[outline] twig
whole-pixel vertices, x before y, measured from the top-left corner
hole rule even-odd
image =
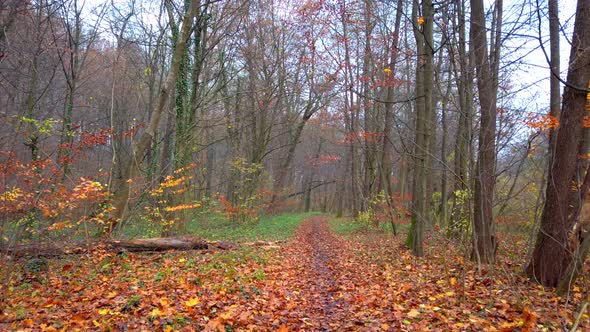
[[[586,309],[588,306],[589,302],[587,301],[582,304],[581,309],[578,314],[574,323],[571,329],[570,328],[570,332],[576,332],[581,319],[581,318],[586,310]]]

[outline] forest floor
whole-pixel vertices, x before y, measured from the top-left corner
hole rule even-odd
[[[230,252],[174,252],[150,254],[115,254],[108,252],[96,252],[83,257],[68,257],[51,260],[48,271],[34,276],[12,266],[0,266],[3,270],[14,269],[3,286],[0,310],[0,330],[65,331],[83,330],[252,331],[495,331],[567,330],[575,319],[581,303],[589,299],[588,270],[565,299],[557,297],[551,291],[526,280],[520,273],[519,258],[507,251],[493,270],[477,271],[473,263],[465,261],[455,244],[429,237],[425,258],[415,258],[404,248],[402,236],[369,232],[343,236],[334,232],[339,227],[326,217],[318,216],[304,219],[292,239],[284,245],[258,248],[246,247]],[[585,314],[581,316],[579,331],[590,330],[590,318]]]

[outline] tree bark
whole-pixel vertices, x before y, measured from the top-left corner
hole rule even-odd
[[[483,0],[471,0],[471,43],[474,50],[478,91],[481,112],[480,121],[480,129],[478,147],[478,157],[476,165],[474,196],[473,258],[481,263],[488,264],[494,263],[497,244],[493,224],[493,199],[495,183],[495,173],[496,151],[495,147],[496,125],[496,90],[493,79],[496,75],[491,72],[490,62],[488,57],[486,31]]]
[[[393,189],[390,180],[392,170],[393,156],[393,151],[394,147],[392,141],[391,132],[394,122],[393,106],[395,87],[393,86],[388,86],[386,94],[386,99],[384,120],[383,139],[380,172],[381,170],[381,181],[388,205],[390,210],[395,209],[392,200]],[[395,74],[399,44],[399,34],[401,23],[403,4],[403,0],[398,0],[397,3],[395,24],[390,54],[389,66],[391,78],[393,78]],[[393,226],[394,221],[392,218],[391,222]]]
[[[418,18],[418,4],[414,2],[412,13],[412,18],[417,47],[418,61],[418,68],[416,72],[416,139],[414,152],[416,163],[413,186],[411,228],[406,242],[414,255],[423,256],[423,233],[428,214],[427,207],[427,189],[428,167],[430,144],[430,125],[433,109],[432,103],[433,87],[433,31],[434,9],[431,0],[423,0],[422,5],[423,17]]]
[[[186,42],[190,34],[193,18],[195,17],[197,10],[195,3],[191,1],[191,6],[184,16],[182,29],[179,37],[178,42],[175,46],[172,59],[172,64],[166,82],[161,88],[156,106],[152,112],[149,123],[144,131],[134,146],[133,151],[123,170],[124,174],[116,184],[117,189],[113,201],[115,209],[112,216],[113,220],[109,228],[110,235],[118,222],[126,216],[130,194],[130,182],[137,174],[141,163],[146,153],[150,147],[159,125],[160,119],[167,102],[171,89],[175,84],[186,45]]]
[[[590,3],[586,0],[578,0],[567,79],[567,84],[564,90],[560,118],[560,126],[556,133],[555,142],[555,150],[547,178],[546,197],[541,220],[540,228],[531,259],[526,269],[526,273],[532,278],[544,285],[554,287],[564,278],[573,253],[570,235],[572,229],[579,217],[579,213],[590,181],[587,165],[587,159],[579,158],[587,153],[587,143],[586,133],[588,129],[584,128],[583,123],[589,108],[586,101],[587,93],[582,87],[586,87],[590,78],[590,33]]]

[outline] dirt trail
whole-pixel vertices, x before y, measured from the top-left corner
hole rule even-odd
[[[361,295],[356,292],[367,282],[362,278],[364,271],[359,271],[354,261],[353,251],[349,250],[350,243],[332,233],[325,218],[319,217],[313,217],[304,221],[300,227],[295,237],[285,249],[282,270],[277,277],[283,279],[282,286],[285,290],[286,299],[295,303],[294,307],[282,312],[284,318],[288,318],[290,330],[325,331],[362,330],[366,322],[350,304],[358,300]]]
[[[340,258],[335,248],[344,246],[342,242],[335,238],[328,228],[326,221],[320,218],[313,218],[305,221],[300,230],[297,239],[303,250],[308,262],[308,269],[304,271],[303,279],[309,280],[308,287],[305,292],[309,299],[313,299],[311,310],[316,318],[311,320],[319,322],[320,328],[328,330],[338,325],[341,320],[346,317],[348,310],[346,303],[343,299],[343,286],[339,280],[339,276],[341,265]]]

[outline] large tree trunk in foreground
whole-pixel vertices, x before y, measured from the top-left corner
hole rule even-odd
[[[554,287],[563,279],[571,261],[574,249],[570,238],[571,232],[579,217],[579,213],[590,184],[590,177],[588,173],[587,144],[587,130],[583,124],[588,112],[586,87],[590,78],[590,33],[590,2],[586,0],[578,0],[567,81],[564,91],[560,120],[560,125],[555,138],[555,149],[549,169],[546,191],[546,198],[539,231],[532,257],[526,269],[528,275],[543,285]]]

